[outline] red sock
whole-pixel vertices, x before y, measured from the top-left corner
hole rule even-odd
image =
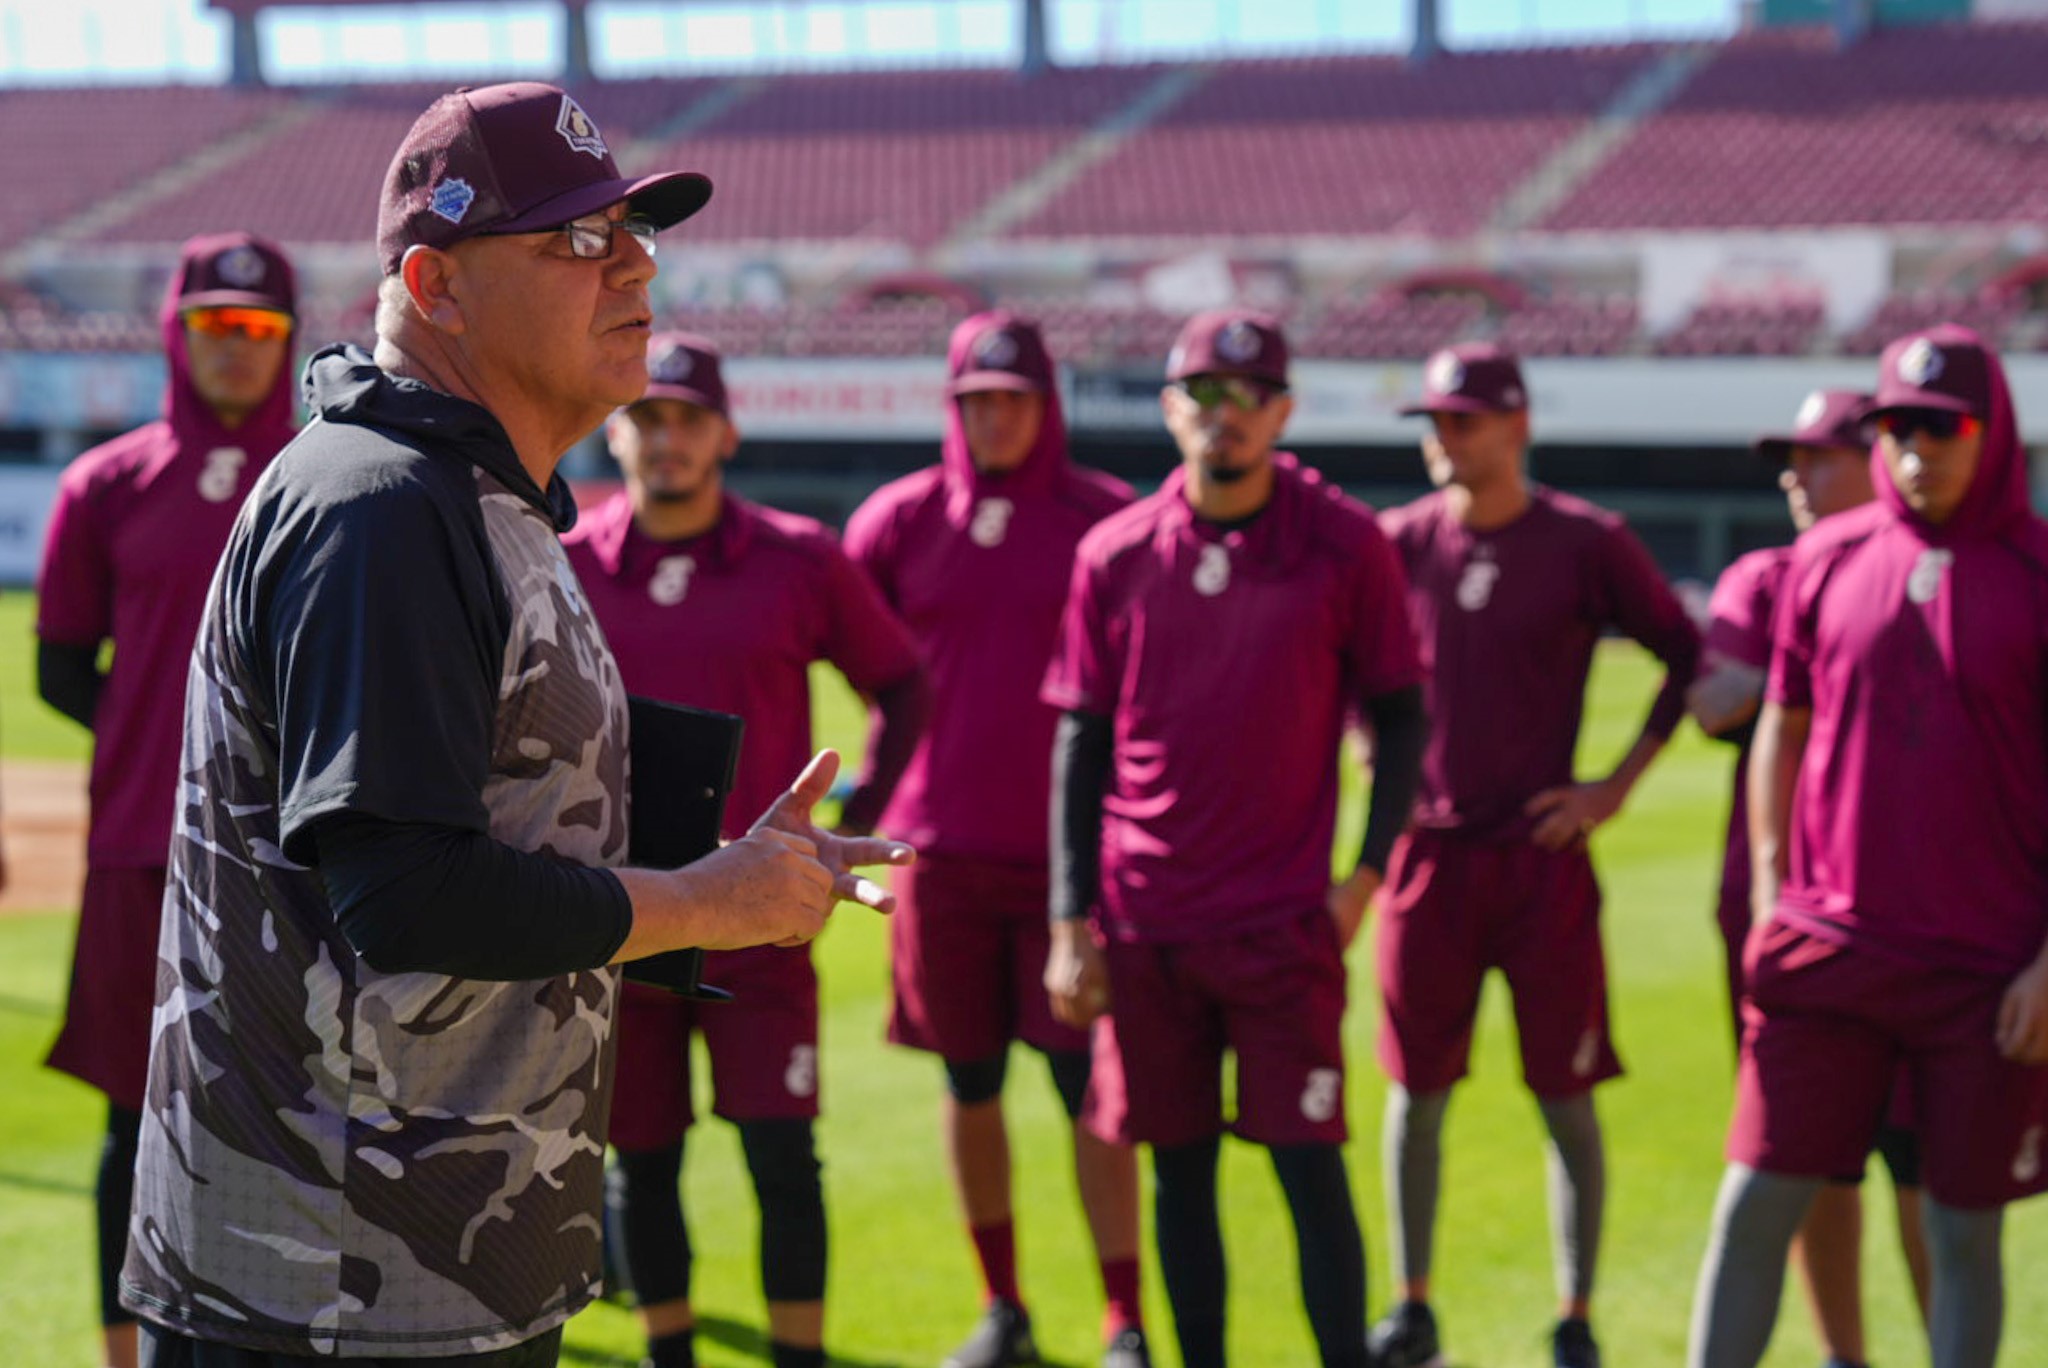
[[[1001,1299],[1016,1305],[1022,1305],[1017,1278],[1013,1222],[1008,1220],[995,1224],[971,1227],[970,1231],[981,1265],[990,1300]]]
[[[1139,1262],[1136,1256],[1105,1260],[1100,1265],[1105,1294],[1105,1338],[1111,1338],[1124,1327],[1142,1327]]]

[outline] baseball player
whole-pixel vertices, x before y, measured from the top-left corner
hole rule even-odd
[[[1011,1156],[1002,1102],[1010,1041],[1018,1038],[1044,1055],[1066,1113],[1079,1117],[1090,1069],[1086,1031],[1055,1020],[1041,981],[1048,947],[1047,790],[1056,711],[1038,700],[1037,689],[1052,650],[1075,547],[1086,530],[1132,497],[1121,482],[1070,463],[1053,364],[1036,324],[1010,312],[991,312],[962,321],[948,345],[949,401],[940,464],[884,485],[848,521],[847,545],[915,635],[931,670],[937,701],[933,721],[882,823],[919,846],[920,863],[895,881],[900,903],[892,922],[892,1041],[940,1055],[947,1080],[944,1116],[949,1164],[986,1290],[985,1314],[947,1362],[955,1368],[995,1368],[1038,1360],[1017,1268],[1010,1176]],[[1075,1125],[1075,1174],[1105,1288],[1105,1368],[1140,1368],[1148,1362],[1140,1303],[1137,1175],[1130,1148],[1106,1142]]]
[[[1710,602],[1702,671],[1688,692],[1688,708],[1704,731],[1738,746],[1718,911],[1739,1051],[1743,950],[1752,924],[1746,790],[1750,738],[1770,658],[1772,612],[1793,550],[1781,545],[1741,556],[1722,573]],[[1807,396],[1789,432],[1758,439],[1755,450],[1776,467],[1795,528],[1802,534],[1820,520],[1874,499],[1869,466],[1868,394],[1824,389]],[[1794,1245],[1829,1368],[1865,1368],[1860,1288],[1861,1165],[1821,1190]],[[1928,1302],[1930,1273],[1922,1227],[1917,1138],[1896,1113],[1880,1131],[1876,1147],[1893,1178],[1901,1242],[1923,1315]]]
[[[1374,1348],[1388,1368],[1418,1368],[1441,1360],[1429,1295],[1443,1119],[1452,1087],[1465,1074],[1482,981],[1488,969],[1502,969],[1512,990],[1525,1076],[1546,1121],[1561,1308],[1551,1341],[1557,1368],[1596,1368],[1600,1355],[1589,1325],[1606,1165],[1591,1089],[1621,1071],[1609,1037],[1597,883],[1586,845],[1592,830],[1616,814],[1679,720],[1700,649],[1697,633],[1647,553],[1618,517],[1528,480],[1529,396],[1516,357],[1492,344],[1470,344],[1439,351],[1425,366],[1423,399],[1405,412],[1430,418],[1422,452],[1435,492],[1382,518],[1408,573],[1409,598],[1427,670],[1432,733],[1413,827],[1393,852],[1376,949],[1384,1002],[1379,1055],[1391,1078],[1384,1150],[1400,1305],[1374,1329]],[[1636,741],[1610,775],[1586,782],[1574,778],[1573,758],[1595,646],[1610,628],[1639,641],[1666,664],[1666,679]]]
[[[746,832],[811,752],[809,664],[828,660],[874,705],[878,721],[866,774],[845,806],[841,829],[867,833],[910,757],[927,710],[928,691],[915,646],[829,532],[815,521],[754,504],[723,488],[722,471],[739,442],[715,345],[689,333],[664,333],[651,340],[647,392],[608,421],[606,436],[626,487],[580,520],[564,543],[630,692],[740,715],[748,725],[736,782],[726,808],[727,837]],[[761,1210],[761,1270],[776,1368],[821,1366],[827,1227],[811,1124],[818,1113],[818,988],[807,945],[708,953],[705,979],[736,994],[731,1003],[701,1005],[635,982],[625,985],[619,1024],[619,1076],[610,1129],[617,1158],[607,1193],[655,1368],[686,1368],[694,1362],[690,1243],[678,1194],[685,1132],[693,1120],[689,1041],[701,1032],[709,1049],[718,1113],[737,1124]]]
[[[1158,492],[1103,522],[1079,546],[1060,639],[1041,696],[1064,712],[1055,746],[1054,939],[1046,980],[1062,1018],[1080,1023],[1100,1014],[1088,1122],[1099,1134],[1152,1145],[1159,1257],[1185,1365],[1216,1368],[1224,1363],[1225,1266],[1215,1184],[1224,1129],[1268,1148],[1296,1229],[1303,1298],[1322,1364],[1366,1364],[1365,1259],[1344,1162],[1343,949],[1359,928],[1411,799],[1425,731],[1420,673],[1398,560],[1370,513],[1275,448],[1291,412],[1286,339],[1269,317],[1225,310],[1190,319],[1170,354],[1162,412],[1182,459]],[[1331,876],[1342,730],[1354,709],[1371,722],[1377,741],[1370,816],[1350,873],[1333,887]],[[1225,1053],[1236,1059],[1235,1114],[1226,1113],[1221,1084]]]
[[[1896,339],[1881,357],[1876,401],[1875,502],[1824,520],[1797,543],[1774,617],[1775,644],[1748,775],[1756,927],[1747,948],[1748,997],[1729,1160],[1696,1304],[1689,1363],[1698,1368],[1756,1364],[1774,1325],[1787,1248],[1826,1179],[1862,1164],[1903,1066],[1920,1140],[1934,1291],[1928,1324],[1934,1368],[1992,1365],[2002,1328],[2002,1206],[2045,1187],[2040,1146],[2048,1119],[2048,785],[2048,526],[2033,513],[2011,399],[1999,359],[1973,331],[1946,325]]]
[[[160,419],[81,455],[63,474],[38,575],[37,682],[43,699],[94,733],[87,871],[65,1018],[47,1062],[104,1092],[109,1114],[96,1187],[102,1323],[108,1364],[131,1368],[136,1358],[135,1318],[119,1305],[116,1282],[124,1252],[157,975],[155,948],[179,784],[178,760],[186,669],[216,562],[249,489],[294,431],[290,354],[296,307],[294,271],[278,246],[243,232],[194,238],[184,244],[159,314],[168,374]],[[116,649],[109,669],[100,669],[101,648],[110,640]]]

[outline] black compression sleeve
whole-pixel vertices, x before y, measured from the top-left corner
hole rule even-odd
[[[1112,763],[1114,740],[1111,721],[1107,716],[1070,710],[1061,717],[1054,742],[1050,824],[1051,856],[1050,914],[1054,921],[1080,920],[1088,915],[1098,895],[1103,794]]]
[[[632,927],[632,907],[623,885],[613,873],[511,848],[481,832],[416,823],[395,823],[354,813],[323,818],[312,830],[320,870],[339,929],[365,963],[382,973],[423,972],[498,981],[539,979],[609,963]]]
[[[1359,863],[1384,874],[1394,841],[1408,823],[1419,784],[1421,765],[1429,734],[1429,721],[1421,685],[1366,698],[1363,709],[1375,732],[1373,776],[1369,814],[1362,843]]]
[[[37,685],[40,696],[52,707],[91,730],[105,677],[98,669],[98,647],[39,641],[37,657]]]

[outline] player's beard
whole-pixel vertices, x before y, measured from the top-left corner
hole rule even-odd
[[[1220,465],[1213,462],[1203,462],[1204,476],[1211,483],[1221,485],[1232,485],[1241,481],[1254,472],[1252,466],[1240,466]]]

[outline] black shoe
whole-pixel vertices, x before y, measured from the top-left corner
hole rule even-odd
[[[1032,1335],[1029,1315],[1020,1305],[999,1299],[992,1302],[966,1341],[943,1361],[942,1368],[1017,1368],[1038,1363],[1039,1359]]]
[[[1118,1331],[1106,1345],[1101,1368],[1152,1368],[1144,1332],[1139,1326],[1127,1325]]]
[[[1444,1362],[1435,1318],[1427,1303],[1412,1300],[1403,1302],[1373,1327],[1368,1336],[1369,1362],[1376,1368],[1441,1368]]]
[[[1556,1368],[1600,1368],[1601,1362],[1600,1350],[1587,1321],[1580,1318],[1568,1318],[1558,1322],[1552,1336],[1553,1360]]]

